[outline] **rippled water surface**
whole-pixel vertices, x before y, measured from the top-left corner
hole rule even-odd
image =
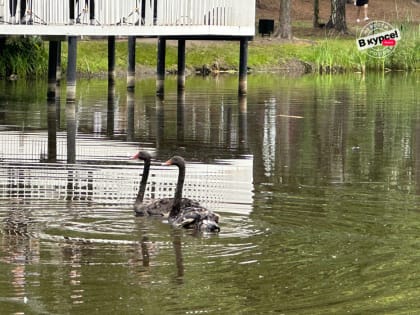
[[[420,308],[418,278],[419,270],[420,200],[420,145],[419,74],[389,75],[316,77],[285,78],[274,75],[253,75],[249,77],[247,97],[237,97],[237,77],[189,78],[186,93],[176,94],[175,78],[167,78],[165,98],[155,97],[155,80],[143,80],[137,83],[135,93],[127,93],[124,81],[108,88],[106,81],[78,81],[76,105],[65,103],[65,85],[57,90],[63,97],[46,102],[46,83],[0,81],[0,305],[2,314],[362,314],[415,314]],[[180,154],[188,160],[185,195],[198,200],[221,215],[221,233],[203,234],[171,228],[163,219],[134,217],[132,209],[142,171],[142,163],[128,159],[140,149],[150,150],[154,156],[146,197],[150,199],[173,194],[177,170],[160,165],[173,154]]]

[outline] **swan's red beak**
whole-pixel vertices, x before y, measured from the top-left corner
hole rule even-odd
[[[167,160],[166,162],[161,165],[163,165],[167,166],[172,165],[172,161],[171,160]]]
[[[136,154],[128,159],[133,160],[134,160],[139,158],[139,154],[141,153],[138,153]]]

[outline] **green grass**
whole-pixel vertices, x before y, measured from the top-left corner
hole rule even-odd
[[[420,69],[420,29],[410,25],[406,25],[401,29],[402,37],[393,54],[383,60],[371,57],[363,51],[358,50],[356,44],[356,36],[352,38],[330,37],[319,38],[315,40],[302,40],[289,42],[257,39],[249,44],[249,53],[248,66],[257,71],[276,71],[287,67],[291,61],[297,61],[310,65],[313,72],[326,72],[383,71],[389,69],[410,71]],[[234,70],[238,69],[239,51],[239,44],[235,42],[227,42],[205,43],[200,45],[194,43],[187,47],[186,67],[192,70],[206,65],[211,66],[216,63],[221,69]],[[107,68],[107,45],[105,41],[99,42],[86,41],[79,44],[78,72],[91,73],[105,72]],[[148,41],[143,43],[140,39],[137,43],[136,56],[137,64],[154,70],[156,66],[156,43]],[[119,41],[116,46],[116,65],[121,71],[125,71],[127,62],[127,41]],[[167,46],[166,63],[167,70],[175,71],[177,67],[177,50],[176,43],[170,41]],[[67,57],[63,53],[63,59]]]

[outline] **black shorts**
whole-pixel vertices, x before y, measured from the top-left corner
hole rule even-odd
[[[356,2],[356,6],[363,6],[367,4],[368,4],[368,0],[357,0]]]

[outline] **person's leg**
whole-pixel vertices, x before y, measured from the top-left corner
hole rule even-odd
[[[16,15],[17,5],[17,0],[9,0],[9,8],[10,16],[13,17]]]
[[[9,6],[10,18],[10,22],[11,24],[15,24],[16,22],[16,18],[15,18],[17,7],[17,0],[9,0]]]
[[[75,0],[69,0],[69,16],[70,20],[74,20],[74,14],[75,4]]]
[[[145,23],[145,14],[146,4],[145,0],[141,1],[141,25],[144,25]]]
[[[368,4],[365,4],[364,7],[364,18],[365,20],[369,20],[368,15]]]
[[[20,16],[21,22],[22,22],[26,14],[26,0],[21,0],[20,3]]]
[[[89,11],[89,15],[91,24],[94,24],[95,20],[95,1],[93,0],[88,1],[90,2]]]
[[[157,22],[157,0],[154,0],[153,13],[153,20],[155,26]]]
[[[75,22],[75,6],[77,6],[79,1],[80,0],[69,0],[69,24],[74,24]]]
[[[360,15],[361,7],[359,6],[357,6],[357,16],[356,21],[359,22],[360,22]]]

